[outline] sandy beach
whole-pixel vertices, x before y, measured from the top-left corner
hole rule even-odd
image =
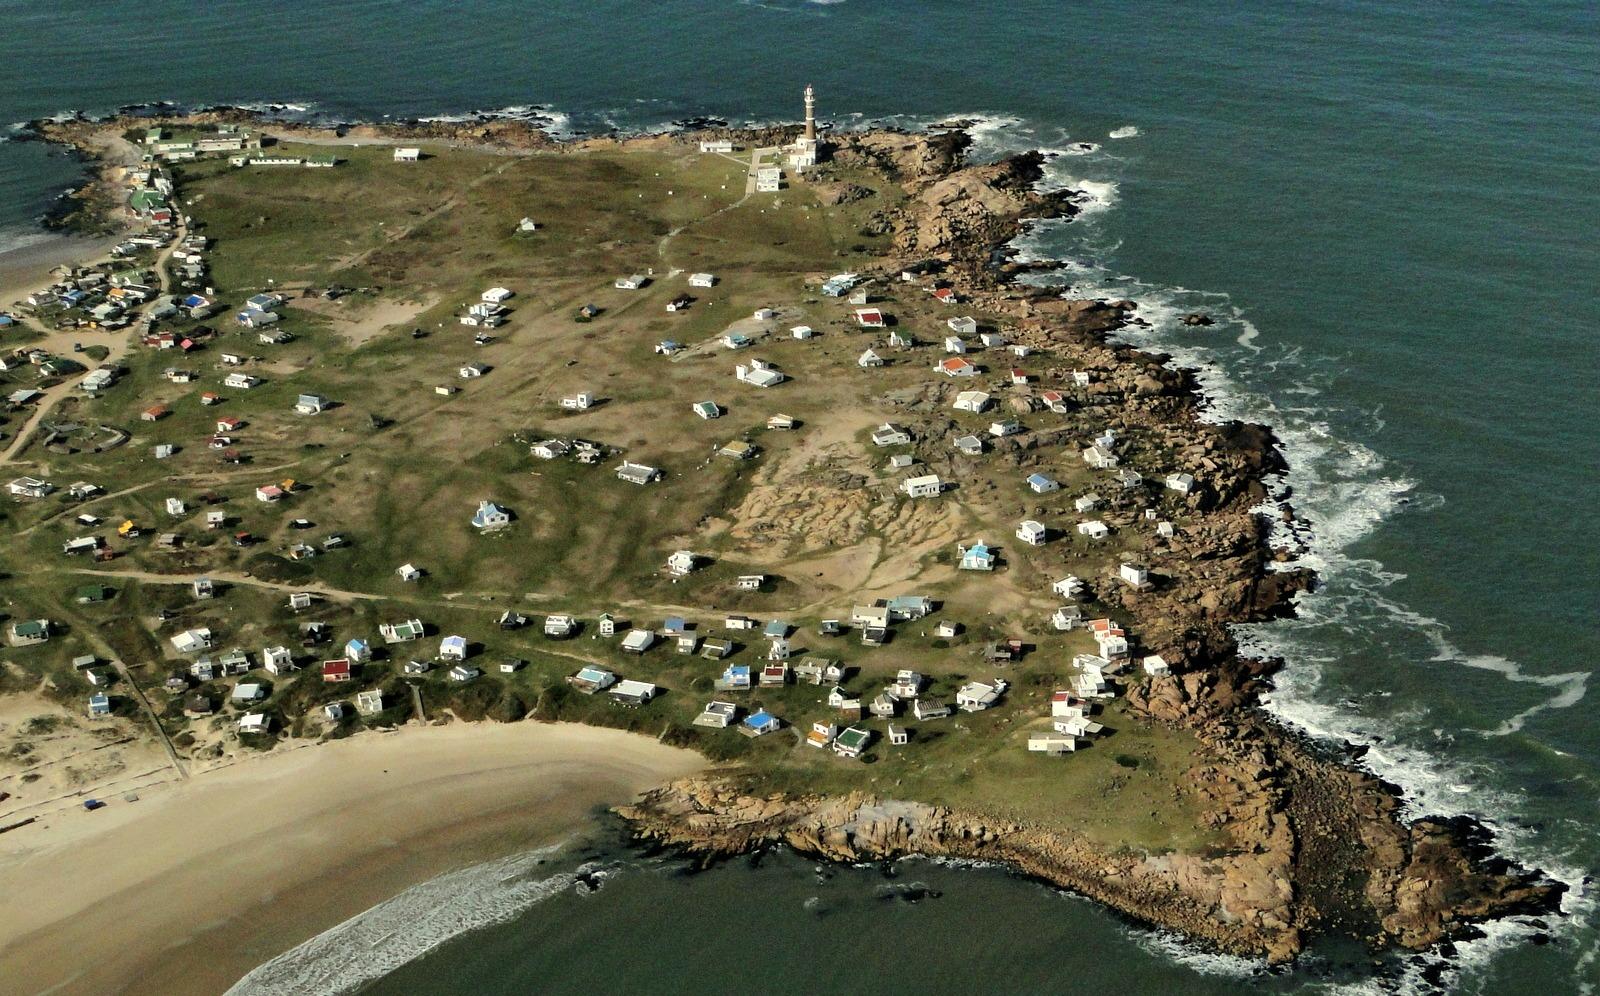
[[[453,869],[568,838],[591,825],[595,811],[704,766],[703,757],[635,735],[585,726],[526,723],[410,728],[250,758],[142,793],[137,803],[117,801],[97,812],[69,811],[0,836],[0,881],[4,882],[6,914],[0,921],[0,978],[7,993],[219,993],[259,963],[416,883]]]
[[[58,265],[80,265],[104,258],[120,240],[120,236],[91,237],[40,231],[28,235],[28,241],[11,248],[0,249],[0,312],[12,308],[30,293],[51,283],[51,270]]]

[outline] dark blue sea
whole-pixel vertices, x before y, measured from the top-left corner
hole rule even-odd
[[[1243,632],[1248,647],[1287,658],[1271,708],[1309,732],[1369,744],[1367,763],[1406,790],[1410,813],[1475,814],[1496,830],[1502,850],[1568,881],[1567,917],[1544,923],[1499,922],[1447,959],[1370,964],[1360,953],[1325,951],[1301,969],[1256,982],[1280,992],[1427,990],[1429,975],[1462,993],[1593,993],[1600,989],[1600,940],[1588,876],[1600,862],[1600,721],[1589,686],[1600,651],[1600,441],[1600,7],[1591,2],[1305,3],[785,0],[373,2],[0,2],[0,123],[141,101],[288,105],[285,113],[346,119],[544,109],[562,132],[646,129],[698,114],[740,122],[798,118],[800,88],[813,82],[829,127],[978,117],[978,155],[1051,149],[1050,182],[1085,192],[1082,217],[1030,231],[1022,251],[1065,262],[1054,278],[1091,294],[1134,298],[1153,327],[1128,336],[1200,369],[1216,414],[1275,425],[1292,468],[1279,487],[1312,529],[1306,561],[1324,580],[1293,620]],[[454,913],[423,943],[350,961],[346,982],[385,993],[754,990],[1235,992],[1260,966],[1202,955],[1085,904],[995,871],[909,863],[891,880],[876,869],[834,869],[822,880],[808,863],[780,856],[685,877],[673,863],[613,855],[592,894],[543,864],[495,869],[504,896],[468,875],[426,901]],[[0,249],[37,237],[36,220],[82,167],[41,145],[0,141]],[[1191,309],[1214,314],[1220,325],[1197,335],[1175,321]],[[327,945],[296,953],[307,965],[327,956]]]

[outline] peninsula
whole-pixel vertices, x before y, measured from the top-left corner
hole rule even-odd
[[[36,137],[76,148],[98,165],[67,214],[116,238],[111,251],[2,294],[5,650],[0,657],[0,844],[38,839],[122,802],[127,786],[206,777],[244,759],[401,727],[536,722],[616,727],[699,753],[702,769],[663,756],[665,781],[617,809],[638,836],[711,858],[773,845],[850,862],[924,853],[997,861],[1223,951],[1287,962],[1319,934],[1416,949],[1468,934],[1477,920],[1556,908],[1559,886],[1494,857],[1481,827],[1404,815],[1398,795],[1340,752],[1285,731],[1257,706],[1276,662],[1241,658],[1228,627],[1282,616],[1315,580],[1268,546],[1263,478],[1282,467],[1269,427],[1209,421],[1192,376],[1113,337],[1140,317],[1130,301],[1072,300],[1026,281],[1005,247],[1034,220],[1074,216],[1076,191],[1043,189],[1040,153],[974,162],[960,121],[918,132],[819,132],[808,88],[804,126],[556,141],[521,120],[310,128],[236,112],[37,123]]]

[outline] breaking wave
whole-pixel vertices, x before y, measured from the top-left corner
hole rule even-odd
[[[416,886],[324,932],[252,970],[228,990],[228,996],[316,996],[351,992],[425,955],[462,934],[509,922],[540,902],[575,887],[595,887],[613,868],[590,863],[556,875],[537,875],[562,845],[555,845],[451,872]]]
[[[1135,137],[1140,134],[1139,129],[1135,126],[1129,125],[1116,128],[1108,133],[1108,137],[1112,139],[1125,139]]]
[[[1137,319],[1116,338],[1169,355],[1171,365],[1192,371],[1203,396],[1202,419],[1218,422],[1239,420],[1272,426],[1289,469],[1268,483],[1273,495],[1260,511],[1272,524],[1270,542],[1292,555],[1280,568],[1307,567],[1318,572],[1318,590],[1298,596],[1296,618],[1234,627],[1243,653],[1286,660],[1264,705],[1282,721],[1319,738],[1365,746],[1362,764],[1401,789],[1407,815],[1473,816],[1497,834],[1497,849],[1567,884],[1565,930],[1577,930],[1596,904],[1587,887],[1582,858],[1558,852],[1519,823],[1527,798],[1487,770],[1492,762],[1455,762],[1457,732],[1429,729],[1426,703],[1392,703],[1381,681],[1371,690],[1329,687],[1326,672],[1356,645],[1398,666],[1422,661],[1493,673],[1538,695],[1495,726],[1465,734],[1488,738],[1513,734],[1540,712],[1574,707],[1586,696],[1589,672],[1538,674],[1505,657],[1467,653],[1449,641],[1449,626],[1405,607],[1386,590],[1405,575],[1356,552],[1360,544],[1402,511],[1435,508],[1444,501],[1370,447],[1346,435],[1337,425],[1352,425],[1375,434],[1384,426],[1380,412],[1338,409],[1323,397],[1339,361],[1268,340],[1226,293],[1153,285],[1118,271],[1106,262],[1120,245],[1101,217],[1117,203],[1121,160],[1104,155],[1065,163],[1051,158],[1042,187],[1077,190],[1083,210],[1077,219],[1034,221],[1011,245],[1019,261],[1050,264],[1050,270],[1023,278],[1077,296],[1134,300]],[[1422,958],[1383,983],[1418,992],[1435,988],[1432,979],[1453,977],[1543,927],[1515,916],[1486,925],[1480,939],[1459,942],[1450,960]],[[1038,136],[1037,129],[1013,118],[990,116],[974,129],[974,147],[995,155],[1016,152]],[[1182,323],[1184,314],[1204,311],[1216,323],[1201,337]],[[1243,971],[1245,966],[1205,960],[1202,970]],[[1330,992],[1377,992],[1363,983],[1341,984]],[[1113,139],[1139,134],[1131,125],[1111,132]],[[1280,513],[1293,496],[1294,520],[1286,523]],[[1583,956],[1591,961],[1600,957],[1593,946]]]

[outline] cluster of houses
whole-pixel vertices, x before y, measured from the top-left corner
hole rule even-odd
[[[1074,661],[1077,672],[1072,690],[1059,692],[1053,701],[1054,730],[1030,738],[1029,749],[1061,754],[1074,749],[1077,739],[1100,731],[1100,725],[1087,718],[1095,700],[1115,693],[1110,678],[1129,664],[1127,636],[1107,619],[1087,624],[1101,647],[1097,655],[1079,655]],[[981,330],[977,318],[961,315],[945,319],[944,356],[933,365],[934,373],[961,383],[973,381],[986,371],[968,356],[973,348],[1006,349],[1016,360],[1031,355],[1028,345],[1009,343],[1001,332]],[[1146,482],[1138,472],[1121,464],[1116,434],[1108,428],[1090,442],[1079,454],[1089,468],[1107,473],[1110,487],[1123,492],[1144,488]],[[829,297],[850,296],[853,323],[865,330],[878,330],[894,325],[893,319],[871,300],[859,274],[838,274],[824,282],[821,293]],[[1084,580],[1070,575],[1055,582],[1051,591],[1065,602],[1051,616],[1052,627],[1060,632],[1085,626],[1081,603],[1089,596]],[[1027,431],[1015,417],[995,419],[985,432],[961,433],[952,442],[963,456],[982,456],[989,442]],[[1070,526],[1079,535],[1095,541],[1109,537],[1112,527],[1094,513],[1107,504],[1098,494],[1089,493],[1074,500],[1073,507],[1081,518]],[[956,555],[960,571],[994,571],[998,561],[995,549],[981,539],[957,544]],[[897,491],[912,499],[936,498],[951,486],[937,474],[913,471],[899,481]],[[1011,400],[1018,412],[1043,409],[1062,415],[1070,410],[1067,397],[1061,390],[1045,390]],[[992,392],[975,386],[955,392],[953,409],[969,415],[982,415],[997,402]],[[1060,535],[1050,524],[1028,517],[1017,523],[1014,536],[1027,546],[1040,547]],[[1152,586],[1150,568],[1134,559],[1119,564],[1115,580],[1137,591]],[[871,433],[874,446],[903,447],[913,443],[912,431],[888,421]],[[1162,488],[1184,499],[1198,488],[1193,474],[1174,471],[1159,479]],[[1025,478],[1026,488],[1037,496],[1060,491],[1060,481],[1045,471],[1034,471]],[[1158,537],[1171,539],[1175,534],[1175,526],[1149,507],[1143,512]],[[996,379],[1012,387],[1028,387],[1034,380],[1025,370],[1012,366]],[[856,360],[862,369],[882,367],[886,361],[876,347],[869,347]],[[935,284],[928,291],[944,305],[958,304],[961,296],[952,288]],[[1142,659],[1146,675],[1168,674],[1168,662],[1154,655]],[[1095,381],[1091,372],[1070,371],[1071,387],[1089,390]],[[909,453],[890,456],[890,469],[910,469],[917,461]],[[897,329],[890,336],[890,347],[916,345],[910,334]],[[920,274],[908,271],[901,276],[906,282],[918,281]],[[877,622],[877,617],[869,616],[856,622]]]
[[[494,287],[482,292],[479,301],[469,304],[466,312],[458,317],[461,325],[487,330],[497,328],[506,323],[511,312],[505,303],[514,297],[514,291],[503,287]],[[486,338],[480,333],[480,340]]]

